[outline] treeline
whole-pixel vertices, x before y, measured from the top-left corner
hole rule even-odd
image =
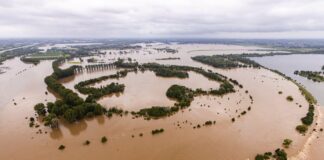
[[[88,87],[88,85],[94,84],[109,79],[118,79],[126,76],[128,72],[131,72],[135,70],[122,70],[124,71],[119,71],[115,74],[106,76],[102,76],[97,78],[91,79],[84,81],[80,82],[73,87],[78,90],[78,91],[83,94],[90,95],[86,98],[86,102],[93,102],[101,97],[106,95],[115,93],[122,92],[124,91],[125,85],[116,83],[112,83],[103,87],[97,88],[92,87]]]
[[[154,106],[150,108],[145,108],[140,110],[140,111],[133,113],[136,115],[143,116],[147,118],[158,118],[162,117],[169,116],[177,112],[181,109],[183,109],[189,107],[195,96],[208,94],[217,95],[223,95],[231,92],[235,92],[232,85],[227,82],[226,82],[222,84],[219,90],[214,89],[216,90],[205,91],[201,89],[192,90],[184,86],[177,85],[173,85],[167,90],[166,95],[169,98],[176,100],[176,102],[173,107]]]
[[[64,58],[60,58],[56,60],[52,63],[52,67],[54,71],[52,75],[53,77],[54,75],[56,79],[59,79],[67,77],[74,75],[74,73],[75,69],[79,68],[83,68],[80,66],[74,65],[66,69],[60,69],[59,67],[65,60]]]
[[[74,68],[79,66],[73,66],[67,69],[63,70],[59,68],[59,64],[62,63],[63,59],[59,59],[51,63],[54,71],[50,76],[45,77],[45,82],[49,88],[59,95],[61,98],[60,100],[56,100],[53,104],[52,102],[47,103],[46,107],[43,103],[37,104],[34,108],[39,115],[44,116],[44,124],[48,126],[54,127],[58,127],[58,119],[62,117],[68,122],[72,123],[85,117],[90,117],[95,115],[99,115],[103,114],[106,110],[101,105],[94,102],[88,103],[84,101],[84,100],[71,90],[66,88],[62,84],[58,83],[60,78],[64,78],[68,76],[74,75]]]
[[[173,85],[167,90],[166,95],[169,98],[174,99],[178,102],[174,104],[177,107],[184,108],[190,106],[190,105],[193,100],[195,92],[192,90],[184,86],[177,85]]]
[[[314,119],[314,113],[315,109],[314,105],[310,104],[312,105],[309,105],[308,111],[305,117],[301,118],[301,122],[303,123],[302,125],[298,125],[296,128],[296,129],[298,132],[303,134],[307,132],[309,126],[313,123]]]
[[[305,77],[310,80],[313,80],[315,82],[324,82],[324,75],[323,77],[324,72],[319,71],[315,72],[317,71],[295,71],[294,74],[304,77]]]
[[[20,58],[21,61],[27,63],[31,63],[35,65],[39,64],[40,62],[40,60],[39,59],[27,58],[24,56]]]
[[[155,69],[154,71],[156,75],[156,76],[165,77],[173,77],[184,78],[188,78],[189,76],[189,74],[187,72],[176,70],[171,69],[167,68],[158,68],[160,69]]]
[[[158,106],[154,106],[150,108],[144,108],[137,112],[133,112],[133,114],[146,117],[147,118],[151,118],[149,117],[156,118],[163,117],[171,115],[177,112],[181,109],[188,107],[192,103],[193,97],[202,94],[210,94],[220,96],[228,93],[235,92],[234,87],[231,82],[236,85],[239,85],[237,81],[233,80],[228,81],[226,76],[210,71],[206,71],[201,68],[187,66],[167,65],[163,65],[156,63],[147,63],[140,65],[137,63],[128,62],[124,62],[124,61],[120,59],[114,64],[119,68],[131,68],[136,69],[138,68],[143,71],[146,70],[150,70],[158,74],[163,74],[163,76],[171,76],[182,77],[179,75],[189,72],[187,71],[192,71],[202,75],[210,79],[221,83],[220,88],[218,89],[212,89],[209,91],[205,91],[201,89],[192,90],[186,87],[177,85],[173,85],[167,90],[166,94],[168,98],[175,99],[177,102],[172,107]]]
[[[317,101],[314,96],[301,85],[294,80],[290,77],[282,73],[277,70],[275,70],[264,67],[265,68],[280,75],[281,76],[292,82],[296,85],[297,85],[302,94],[310,105],[313,104],[317,104]]]
[[[145,117],[148,119],[153,118],[157,118],[169,116],[179,111],[179,107],[173,106],[174,107],[157,106],[153,106],[150,108],[145,108],[141,109],[137,112],[132,112],[133,115],[137,115]]]
[[[8,59],[9,59],[13,58],[17,56],[21,56],[34,53],[38,53],[40,51],[37,47],[33,46],[34,47],[25,47],[13,49],[0,54],[0,64]]]
[[[259,68],[260,66],[259,64],[241,55],[230,54],[228,55],[221,55],[203,56],[198,56],[192,57],[193,60],[209,65],[210,65],[216,68],[228,69],[237,68],[243,68],[250,67]]]
[[[280,148],[276,149],[274,153],[270,152],[266,152],[263,154],[257,154],[257,157],[256,155],[255,160],[267,160],[271,159],[282,160],[287,160],[287,154],[284,149],[278,149]]]
[[[235,92],[234,87],[233,85],[226,81],[227,82],[222,83],[218,89],[213,89],[209,91],[209,94],[215,95],[219,95],[220,96],[228,93]]]
[[[78,89],[79,92],[85,94],[89,95],[88,96],[86,99],[86,102],[94,102],[98,99],[106,95],[112,94],[115,93],[123,92],[125,87],[125,85],[112,82],[114,83],[110,83],[110,84],[103,87],[98,88],[90,87],[83,87]]]
[[[309,105],[309,110],[306,116],[308,118],[303,117],[302,119],[304,118],[311,122],[313,121],[313,116],[315,116],[311,113],[309,114],[310,110],[312,112],[314,112],[315,106],[314,108],[314,104],[317,104],[317,101],[310,92],[305,89],[305,88],[290,77],[282,73],[277,70],[272,70],[274,69],[265,68],[268,69],[271,71],[276,73],[297,85],[300,91],[308,103]],[[298,132],[303,134],[307,132],[308,128],[308,126],[304,124],[303,120],[301,120],[303,124],[296,126],[296,129]],[[309,117],[311,116],[312,118]],[[307,116],[308,115],[310,116]]]
[[[227,77],[220,74],[210,71],[206,71],[201,68],[186,66],[178,66],[174,65],[168,66],[155,63],[147,63],[140,65],[136,62],[130,62],[132,61],[125,62],[121,58],[113,64],[118,68],[126,68],[127,70],[120,71],[115,74],[107,76],[104,76],[80,82],[75,87],[79,92],[85,94],[89,94],[85,102],[94,102],[98,98],[104,95],[123,91],[124,87],[123,85],[113,83],[105,87],[95,88],[87,87],[88,85],[100,82],[109,79],[118,78],[127,76],[127,73],[132,71],[136,72],[139,68],[141,71],[150,70],[155,72],[157,76],[172,77],[177,77],[181,78],[188,77],[188,71],[192,71],[202,75],[209,79],[222,83],[218,89],[212,89],[208,91],[205,91],[201,89],[192,90],[186,87],[178,85],[173,85],[166,91],[166,96],[177,101],[174,105],[170,107],[162,106],[155,106],[148,108],[141,109],[137,112],[132,112],[133,115],[138,116],[142,116],[148,119],[151,118],[158,118],[168,116],[179,111],[179,110],[190,106],[194,96],[205,94],[210,94],[220,96],[228,93],[235,92],[234,87],[231,82],[236,85],[239,85],[237,81],[231,79],[228,82]]]

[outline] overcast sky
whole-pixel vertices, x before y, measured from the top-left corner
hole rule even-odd
[[[324,38],[324,0],[0,0],[0,38],[21,37],[43,37],[92,38],[154,38],[158,37],[165,38]]]

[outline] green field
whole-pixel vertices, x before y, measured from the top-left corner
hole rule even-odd
[[[27,56],[24,58],[31,59],[37,59],[41,60],[46,59],[55,59],[63,57],[69,57],[69,55],[64,53],[65,52],[57,51],[47,51],[49,52],[41,53],[36,53],[29,56]]]

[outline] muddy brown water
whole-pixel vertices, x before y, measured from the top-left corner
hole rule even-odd
[[[3,65],[11,68],[0,76],[1,87],[0,112],[0,159],[22,159],[26,160],[43,159],[148,159],[205,159],[226,159],[230,160],[253,159],[256,154],[274,150],[280,147],[283,140],[288,138],[293,140],[293,145],[287,151],[289,156],[296,155],[302,148],[310,133],[302,136],[295,131],[295,126],[300,124],[300,118],[307,113],[307,103],[295,85],[276,74],[264,69],[245,69],[223,70],[217,69],[192,61],[189,57],[195,55],[252,52],[255,47],[216,45],[192,45],[174,45],[170,46],[179,50],[178,54],[157,53],[151,48],[145,48],[141,51],[120,56],[124,57],[131,57],[140,62],[157,62],[167,64],[189,65],[213,70],[239,81],[245,87],[236,92],[222,97],[212,96],[204,96],[196,97],[189,108],[179,112],[173,116],[160,119],[147,121],[140,118],[132,119],[131,115],[120,117],[116,116],[109,118],[102,116],[90,119],[86,119],[75,124],[70,124],[62,122],[59,129],[55,130],[42,126],[38,128],[29,128],[27,118],[34,116],[33,106],[39,102],[55,101],[55,97],[51,94],[45,95],[46,86],[42,79],[52,72],[51,61],[44,61],[36,66],[20,62],[18,58],[6,61]],[[190,79],[166,78],[157,77],[151,72],[131,73],[126,77],[117,81],[105,81],[94,86],[98,86],[114,82],[124,83],[126,86],[124,94],[108,96],[98,101],[106,107],[117,106],[128,110],[137,110],[143,106],[158,105],[171,105],[175,102],[165,97],[165,90],[172,84],[179,84],[194,88],[204,88],[217,87],[219,84],[194,73],[190,73]],[[63,85],[71,89],[78,82],[91,78],[116,73],[114,69],[97,72],[79,74],[74,77],[62,80]],[[209,120],[216,121],[216,125],[204,126],[199,129],[192,128]],[[156,61],[157,57],[182,57],[179,60]],[[161,134],[152,136],[150,130],[164,128],[165,132]],[[109,61],[118,55],[109,55],[96,57]],[[107,144],[101,144],[100,139],[103,135],[108,138]],[[243,111],[246,111],[250,105],[252,109],[238,119],[238,115]],[[57,149],[60,144],[65,144],[66,148],[63,152]],[[294,96],[294,101],[289,103],[286,99],[288,95]],[[82,145],[85,140],[92,141],[89,146]],[[250,93],[255,101],[251,104],[249,97]],[[233,117],[237,118],[234,124],[230,121]],[[35,133],[40,129],[42,130],[42,134]],[[278,91],[283,91],[282,95],[278,95]],[[245,90],[249,90],[249,94],[245,94]],[[145,51],[152,51],[151,55]],[[143,132],[143,137],[138,136]],[[67,63],[63,67],[71,65]]]

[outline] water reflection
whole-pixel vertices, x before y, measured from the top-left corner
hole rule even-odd
[[[105,117],[103,116],[99,116],[95,117],[95,118],[99,125],[103,125],[105,122]]]
[[[70,124],[72,123],[65,122],[61,123],[64,127],[68,129],[71,135],[76,136],[80,134],[81,132],[85,131],[87,127],[87,122],[86,124],[85,120],[81,120],[77,122]]]
[[[52,129],[50,132],[50,136],[52,139],[59,140],[63,138],[63,134],[61,130],[61,128],[55,128],[57,129]]]

